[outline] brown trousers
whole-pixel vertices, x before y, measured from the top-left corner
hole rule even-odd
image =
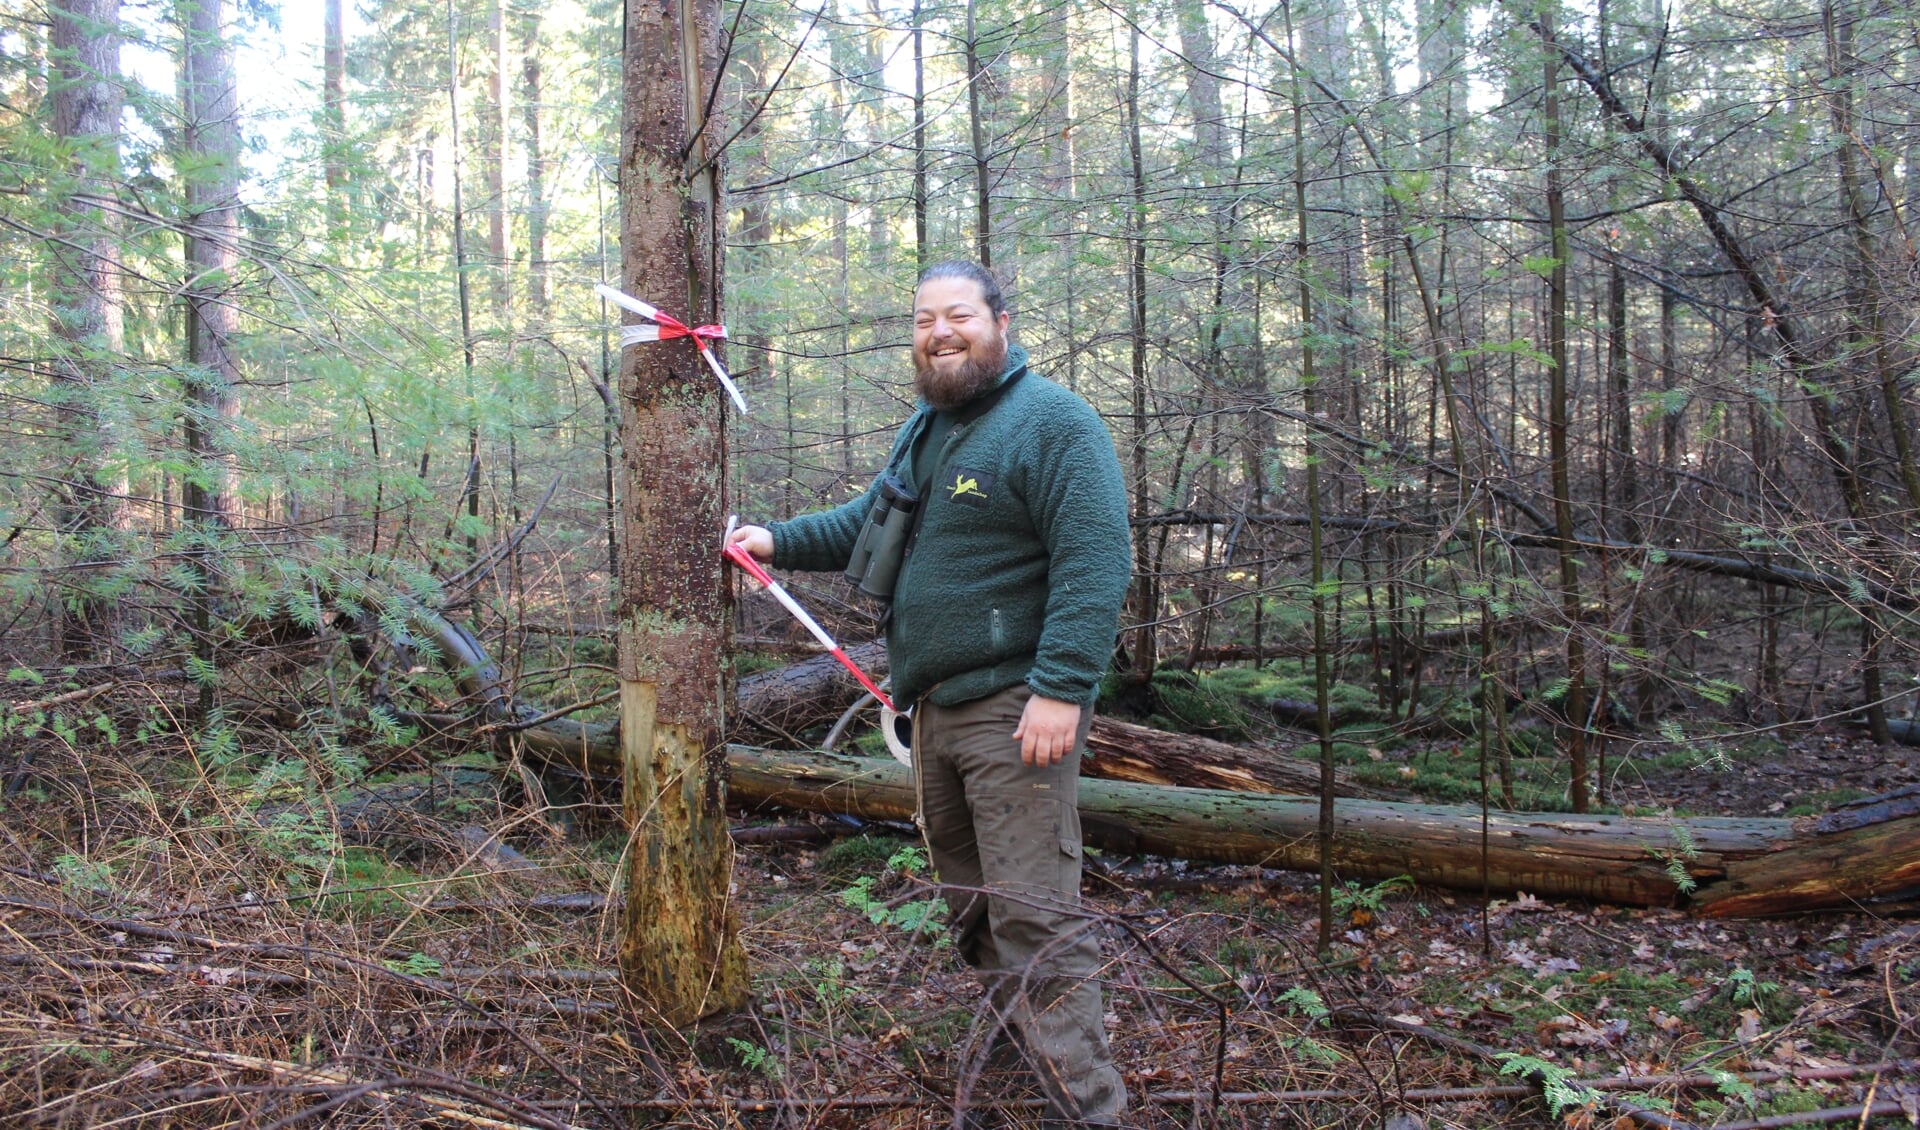
[[[912,750],[922,827],[953,918],[953,937],[961,958],[977,970],[999,1022],[1015,1030],[1056,1116],[1096,1124],[1115,1122],[1125,1103],[1124,1083],[1110,1060],[1099,975],[1103,963],[1091,921],[1079,913],[1082,844],[1077,804],[1078,770],[1093,712],[1085,708],[1072,754],[1046,769],[1024,765],[1012,734],[1032,693],[1024,684],[950,708],[922,700],[914,709]]]

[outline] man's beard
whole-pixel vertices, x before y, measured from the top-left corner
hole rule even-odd
[[[998,334],[992,343],[970,348],[967,358],[958,368],[950,372],[941,372],[932,366],[930,357],[924,364],[916,355],[915,391],[935,408],[949,411],[959,408],[994,386],[1006,365],[1007,341],[1005,334]]]

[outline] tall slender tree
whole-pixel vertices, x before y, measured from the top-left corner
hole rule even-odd
[[[1588,782],[1584,620],[1575,543],[1568,436],[1569,422],[1568,280],[1571,252],[1565,208],[1563,133],[1559,93],[1559,55],[1549,46],[1545,53],[1543,85],[1546,157],[1546,203],[1550,244],[1547,287],[1550,470],[1560,578],[1560,596],[1566,631],[1567,684],[1565,702],[1569,739],[1570,804],[1574,812],[1588,811]],[[1538,16],[1543,36],[1552,43],[1553,13],[1543,9]]]
[[[343,0],[325,0],[323,16],[322,141],[325,180],[328,192],[327,213],[330,231],[336,240],[343,239],[346,213],[345,193],[347,174],[345,143],[345,38]]]
[[[236,289],[239,254],[240,127],[233,49],[229,37],[230,10],[227,0],[179,0],[176,9],[183,40],[179,63],[179,89],[182,119],[180,153],[184,185],[187,339],[190,366],[184,415],[187,446],[195,464],[186,481],[185,508],[191,520],[220,525],[232,523],[230,431],[240,411],[238,358],[235,351],[240,305]]]
[[[73,558],[108,552],[101,536],[125,523],[125,477],[109,469],[98,404],[112,382],[124,344],[123,296],[119,269],[119,227],[109,206],[115,195],[120,163],[120,0],[73,0],[51,7],[50,89],[54,138],[68,157],[56,194],[55,239],[49,241],[52,329],[62,345],[51,366],[60,433],[69,461],[57,477],[56,524]],[[84,657],[110,626],[113,602],[85,593],[58,602],[61,652],[68,661]]]
[[[550,295],[550,264],[548,260],[548,232],[552,203],[549,198],[548,157],[545,146],[543,49],[540,6],[528,3],[519,14],[517,36],[522,62],[521,112],[527,163],[526,203],[527,266],[525,290],[528,314],[536,322],[536,330],[544,330]]]
[[[683,339],[627,351],[621,362],[622,448],[625,470],[620,596],[617,607],[625,809],[632,827],[621,965],[624,982],[647,1019],[674,1027],[744,1003],[748,985],[728,897],[731,874],[720,700],[727,621],[718,547],[726,511],[727,452],[721,392],[694,350]],[[693,324],[721,321],[724,238],[718,121],[708,115],[707,85],[719,79],[719,0],[627,0],[621,169],[622,273],[626,290]]]

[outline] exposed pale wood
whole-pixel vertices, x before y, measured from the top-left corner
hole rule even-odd
[[[1910,787],[1894,793],[1858,800],[1837,808],[1812,821],[1798,821],[1795,826],[1804,826],[1781,851],[1729,861],[1726,879],[1696,893],[1693,902],[1703,913],[1724,917],[1762,917],[1828,906],[1844,906],[1853,901],[1920,902],[1920,787]]]
[[[620,369],[621,530],[616,618],[623,719],[638,721],[652,697],[651,738],[632,736],[624,763],[625,809],[631,824],[620,962],[625,987],[645,1024],[677,1028],[745,1004],[749,988],[729,895],[732,877],[722,740],[722,676],[729,616],[716,542],[725,524],[727,451],[723,397],[692,343],[683,338],[623,351]],[[703,96],[720,78],[719,0],[626,1],[620,190],[622,289],[693,325],[722,322],[725,232],[718,129]]]

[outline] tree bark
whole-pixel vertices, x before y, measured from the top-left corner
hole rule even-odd
[[[1569,792],[1575,813],[1588,810],[1588,782],[1585,669],[1586,665],[1581,594],[1575,550],[1568,446],[1569,412],[1568,363],[1568,271],[1571,252],[1565,215],[1558,87],[1558,52],[1547,50],[1543,84],[1547,159],[1546,194],[1552,260],[1548,278],[1548,312],[1550,477],[1552,482],[1561,600],[1567,631],[1566,643]],[[1542,11],[1539,17],[1542,36],[1551,44],[1553,32],[1550,13]]]
[[[914,85],[913,103],[914,169],[912,187],[912,199],[915,227],[915,252],[916,274],[930,265],[930,246],[928,228],[928,202],[929,198],[926,100],[925,91],[924,22],[921,0],[914,0],[910,19],[912,30]]]
[[[54,513],[69,561],[99,559],[112,553],[101,536],[125,525],[125,476],[108,472],[99,401],[114,379],[115,359],[124,353],[124,310],[120,275],[114,265],[119,252],[117,224],[100,204],[114,196],[120,165],[119,0],[74,0],[52,7],[52,124],[55,137],[75,155],[55,193],[58,239],[49,240],[52,328],[63,347],[51,366],[61,439],[72,460],[59,476]],[[86,595],[58,600],[60,652],[67,661],[79,662],[113,631],[114,602]]]
[[[991,199],[992,175],[991,158],[982,106],[983,88],[990,80],[979,53],[979,33],[977,23],[978,0],[967,0],[965,12],[965,60],[967,79],[970,155],[972,161],[975,196],[975,238],[976,256],[982,266],[991,269],[993,265],[992,248],[993,225]]]
[[[184,40],[178,72],[182,114],[181,147],[189,170],[185,175],[186,261],[187,278],[183,287],[188,315],[188,354],[192,367],[185,415],[187,446],[199,472],[187,481],[185,505],[190,519],[212,524],[232,524],[227,434],[240,410],[235,388],[240,374],[233,350],[238,327],[238,306],[234,294],[239,232],[240,134],[233,48],[225,36],[230,15],[227,0],[177,0]]]
[[[624,547],[617,617],[625,810],[633,828],[621,964],[624,981],[648,1022],[677,1027],[743,1004],[749,986],[728,900],[732,856],[727,832],[724,751],[720,740],[722,676],[728,618],[716,539],[723,527],[726,502],[724,408],[718,388],[689,342],[662,342],[624,352],[621,367]],[[624,288],[692,324],[720,322],[724,215],[715,124],[707,119],[704,94],[719,69],[718,0],[627,1],[621,189]]]
[[[542,114],[543,82],[540,8],[531,5],[520,14],[518,35],[522,54],[522,118],[527,154],[527,307],[534,323],[533,333],[544,333],[549,301],[549,265],[547,259],[547,230],[551,205],[547,197],[547,158],[544,147]]]
[[[1126,227],[1128,263],[1131,423],[1129,468],[1133,515],[1136,520],[1152,511],[1148,442],[1148,306],[1146,253],[1147,191],[1141,133],[1139,30],[1135,25],[1129,33],[1130,59],[1126,93],[1126,123],[1131,195]],[[1131,651],[1127,668],[1122,672],[1123,692],[1139,706],[1152,702],[1152,676],[1157,664],[1157,613],[1159,598],[1149,538],[1134,537],[1134,574],[1123,615],[1136,625],[1128,632]]]
[[[345,239],[346,208],[344,196],[346,183],[345,140],[345,45],[343,0],[324,0],[322,148],[327,196],[328,224],[335,240]]]
[[[504,338],[511,334],[511,237],[506,187],[506,170],[511,94],[511,85],[507,73],[510,63],[507,0],[491,0],[488,11],[487,39],[490,64],[482,133],[482,169],[485,186],[489,261],[492,297],[498,330]]]
[[[218,584],[213,542],[215,532],[233,526],[231,431],[239,412],[237,362],[233,351],[238,327],[237,279],[239,226],[240,138],[234,53],[226,35],[229,13],[227,0],[177,0],[176,13],[183,38],[177,76],[181,111],[180,154],[184,174],[183,208],[187,366],[183,374],[183,440],[194,470],[183,479],[182,501],[187,524],[201,531],[188,565],[198,581],[189,605],[196,657],[211,667],[214,651],[214,623]],[[194,715],[204,717],[215,705],[215,682],[202,682]]]

